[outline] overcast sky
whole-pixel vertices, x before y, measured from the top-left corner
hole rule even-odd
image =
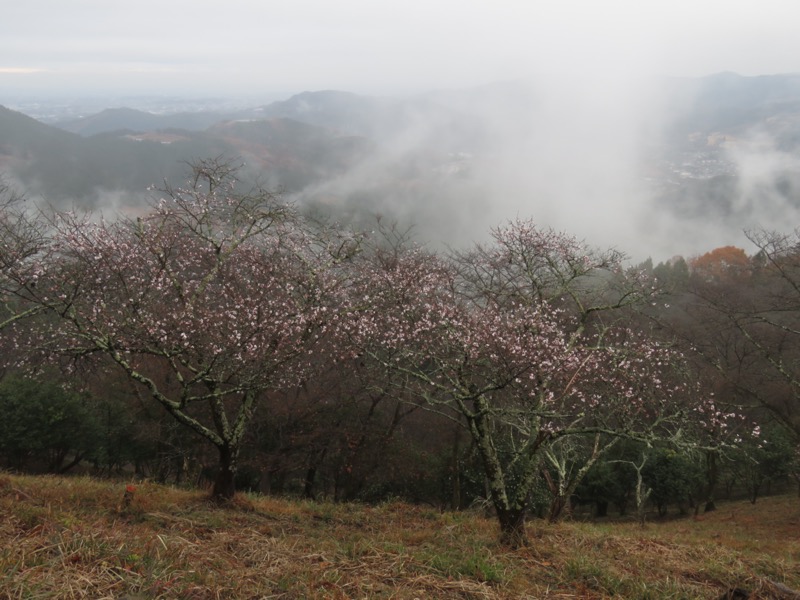
[[[788,0],[338,0],[28,0],[6,4],[0,24],[0,88],[7,93],[53,94],[66,93],[133,93],[238,94],[334,88],[367,93],[411,93],[432,88],[456,87],[556,73],[600,73],[625,80],[646,75],[696,76],[727,70],[746,75],[800,71],[800,37],[796,33],[800,4]]]

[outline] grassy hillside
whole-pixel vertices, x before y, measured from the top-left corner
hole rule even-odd
[[[800,500],[790,496],[766,498],[754,506],[747,503],[723,504],[718,512],[699,517],[651,523],[643,529],[632,523],[531,523],[532,546],[514,553],[497,545],[495,523],[474,513],[448,513],[397,503],[376,506],[324,504],[242,496],[228,508],[209,506],[203,493],[138,483],[128,507],[124,503],[125,484],[78,478],[28,477],[0,474],[0,599],[9,598],[189,598],[481,598],[721,598],[733,587],[748,591],[750,598],[794,598],[789,588],[800,589]]]

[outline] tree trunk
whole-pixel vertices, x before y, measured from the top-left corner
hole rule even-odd
[[[316,500],[316,495],[314,488],[317,473],[319,466],[324,460],[327,453],[327,446],[320,451],[312,452],[306,472],[304,483],[304,495],[307,499]]]
[[[487,416],[490,412],[487,399],[479,395],[474,401],[475,414],[470,415],[465,411],[472,436],[483,464],[485,479],[489,489],[491,499],[496,511],[501,531],[500,540],[502,544],[515,548],[528,545],[525,529],[525,520],[533,478],[538,471],[538,463],[529,464],[529,471],[520,474],[521,481],[514,481],[514,494],[510,499],[507,491],[505,474],[492,437],[492,431]]]
[[[237,456],[238,452],[226,445],[224,446],[217,446],[220,454],[219,469],[215,479],[212,491],[212,499],[219,501],[225,501],[230,500],[234,497],[235,491],[235,480]]]
[[[718,472],[717,455],[716,451],[709,451],[706,455],[706,474],[707,482],[704,512],[709,512],[716,509],[715,500],[715,495],[718,478]]]
[[[60,465],[58,469],[58,474],[64,474],[79,464],[83,459],[84,455],[80,453],[75,455],[72,461],[65,465]]]
[[[501,543],[515,549],[523,547],[528,545],[528,540],[525,528],[526,514],[526,508],[518,509],[503,509],[497,508],[497,515],[501,531]]]
[[[553,497],[550,504],[548,516],[548,521],[551,523],[555,523],[559,521],[564,511],[568,504],[568,497],[559,494]]]
[[[753,505],[757,502],[757,498],[758,498],[761,485],[760,483],[754,483],[751,487],[750,501]]]
[[[458,423],[455,428],[454,434],[452,458],[451,468],[453,485],[452,486],[450,504],[451,510],[455,511],[460,510],[462,502],[461,493],[460,451],[461,426]]]

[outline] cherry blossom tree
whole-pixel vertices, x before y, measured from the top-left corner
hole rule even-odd
[[[446,260],[418,248],[374,254],[371,265],[362,270],[363,281],[353,286],[353,307],[362,307],[350,336],[368,357],[405,375],[428,408],[447,414],[467,427],[479,454],[504,542],[514,546],[526,543],[525,517],[545,452],[566,436],[586,436],[611,440],[621,435],[645,441],[683,437],[688,417],[687,400],[696,401],[696,391],[676,372],[684,365],[679,354],[607,315],[651,293],[636,277],[623,273],[618,253],[594,253],[568,236],[539,230],[526,221],[495,231],[495,244]]]
[[[8,275],[30,265],[44,243],[44,229],[41,223],[31,218],[26,211],[25,198],[0,178],[0,300],[2,307],[0,314],[0,330],[16,321],[34,315],[38,310],[37,306],[22,308],[15,300],[14,290],[18,287]]]
[[[610,324],[634,319],[633,309],[651,302],[662,293],[647,276],[647,272],[636,268],[623,268],[624,254],[614,249],[602,250],[590,247],[576,238],[553,230],[536,227],[530,220],[517,220],[492,231],[492,242],[454,256],[462,291],[472,298],[490,297],[499,303],[547,304],[559,308],[561,326],[572,344],[585,342],[586,336],[603,330]],[[563,440],[544,451],[547,467],[542,469],[552,494],[549,518],[556,521],[580,482],[592,465],[615,445],[618,437],[596,434],[591,444],[576,444]],[[566,448],[571,448],[571,461],[565,461],[564,456],[555,456]]]
[[[333,271],[357,245],[357,240],[314,229],[279,198],[260,188],[239,192],[235,167],[217,160],[195,163],[187,187],[165,189],[152,211],[137,218],[123,218],[110,222],[96,216],[57,212],[49,219],[47,240],[29,260],[19,263],[4,247],[2,259],[17,296],[30,307],[44,311],[44,317],[15,328],[18,347],[53,358],[67,357],[81,365],[97,360],[109,361],[140,386],[178,422],[215,446],[219,454],[219,471],[211,494],[218,499],[232,498],[238,458],[247,426],[262,396],[269,391],[300,383],[314,369],[313,351],[334,346],[320,344],[333,328],[338,281]]]

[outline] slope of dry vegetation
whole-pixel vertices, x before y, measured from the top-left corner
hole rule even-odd
[[[719,598],[735,587],[750,592],[750,598],[795,598],[789,589],[800,589],[800,501],[790,496],[766,498],[754,506],[746,503],[725,504],[715,513],[687,519],[648,524],[643,530],[633,523],[531,523],[532,546],[512,553],[497,544],[496,523],[473,513],[440,513],[431,509],[397,503],[369,506],[354,504],[337,505],[240,496],[226,509],[212,506],[203,492],[180,490],[148,483],[138,484],[129,507],[124,505],[125,484],[81,478],[30,477],[0,474],[0,599],[15,598],[190,598],[488,598]]]

